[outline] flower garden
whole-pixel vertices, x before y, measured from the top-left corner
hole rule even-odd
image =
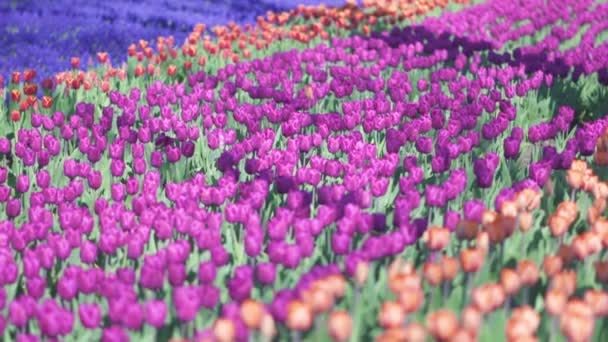
[[[121,5],[86,5],[62,15],[60,3],[45,9],[55,19],[30,20],[38,10],[34,2],[0,7],[8,21],[0,41],[15,48],[0,58],[0,341],[12,341],[532,341],[608,341],[608,116],[608,2],[585,0],[459,0],[366,0],[328,3],[267,1],[248,9],[246,1],[225,2],[232,13],[219,23],[221,8],[186,0],[181,8],[154,9]],[[73,16],[80,31],[41,53],[35,44],[45,26],[56,29]],[[95,34],[95,20],[124,24],[136,37]],[[107,41],[110,50],[96,49]]]

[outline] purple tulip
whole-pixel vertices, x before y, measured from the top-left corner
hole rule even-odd
[[[80,320],[81,324],[87,329],[95,329],[99,327],[101,323],[102,315],[101,310],[98,304],[94,303],[86,304],[88,303],[81,303],[78,308],[78,313]]]
[[[276,268],[274,264],[268,262],[266,263],[261,263],[256,266],[255,275],[256,273],[256,278],[261,284],[266,285],[270,285],[274,284],[275,279],[276,275]]]
[[[30,183],[29,176],[27,175],[20,175],[17,177],[16,184],[16,188],[17,192],[24,193],[28,191],[30,187]]]
[[[158,300],[153,300],[145,303],[145,316],[146,322],[157,329],[159,329],[165,325],[167,314],[167,306],[164,301]]]

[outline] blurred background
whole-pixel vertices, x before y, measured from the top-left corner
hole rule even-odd
[[[270,11],[279,12],[295,8],[298,4],[338,6],[345,4],[345,0],[325,0],[321,1],[309,0],[193,0],[114,0],[108,1],[68,0],[0,0],[0,75],[8,76],[14,71],[21,71],[27,68],[37,69],[40,79],[69,68],[70,57],[80,57],[84,65],[90,60],[94,60],[96,53],[102,51],[108,52],[115,66],[126,60],[128,46],[141,39],[153,41],[158,37],[173,35],[179,46],[196,23],[204,23],[209,29],[215,25],[225,25],[232,21],[238,24],[255,23],[257,17]]]

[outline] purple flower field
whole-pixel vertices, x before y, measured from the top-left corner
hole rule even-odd
[[[63,3],[12,2],[0,5],[4,33],[0,39],[0,213],[0,335],[4,341],[600,341],[608,340],[608,100],[608,3],[588,0],[370,1],[322,4],[298,1],[161,2]]]

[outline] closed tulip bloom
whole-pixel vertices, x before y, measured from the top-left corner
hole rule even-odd
[[[42,189],[43,189],[47,188],[50,184],[50,173],[46,170],[40,170],[36,175],[36,182],[38,187]]]
[[[287,319],[286,324],[290,329],[298,331],[307,331],[312,325],[312,311],[310,307],[304,303],[298,300],[294,300],[288,303],[287,310]]]
[[[519,275],[523,286],[532,286],[538,281],[539,277],[539,270],[537,265],[533,261],[527,260],[523,260],[518,263],[517,268],[517,272]]]
[[[241,316],[243,320],[249,329],[253,329],[255,330],[259,329],[262,323],[262,318],[265,313],[265,309],[263,303],[257,301],[252,299],[246,299],[241,305],[240,310]]]
[[[16,184],[16,188],[17,192],[24,193],[28,191],[30,187],[30,183],[29,176],[27,175],[19,175],[17,178]]]
[[[271,263],[261,263],[256,266],[256,278],[261,284],[266,285],[270,285],[274,284],[275,279],[276,275],[276,266]]]
[[[521,284],[520,278],[519,274],[515,271],[508,268],[506,268],[501,271],[500,276],[500,282],[506,294],[510,296],[513,295],[519,291]]]
[[[484,251],[478,248],[474,248],[472,249],[465,249],[460,252],[460,262],[462,266],[463,271],[470,273],[474,273],[480,270],[484,262],[485,255]]]
[[[135,331],[141,328],[144,321],[144,311],[142,306],[138,302],[128,304],[126,308],[125,313],[123,320],[124,325],[129,329]]]
[[[427,328],[429,332],[433,337],[439,341],[446,341],[456,334],[459,327],[458,317],[452,312],[448,310],[440,310],[432,313],[427,317]]]
[[[204,261],[206,262],[201,262],[198,269],[198,278],[200,283],[203,284],[210,284],[214,282],[216,277],[216,267],[213,263],[209,261]]]
[[[213,332],[216,339],[220,342],[228,342],[235,341],[236,335],[236,328],[234,322],[230,319],[225,318],[221,318],[216,320],[213,326]]]
[[[100,188],[102,183],[102,174],[100,171],[94,170],[92,171],[91,171],[87,177],[88,186],[92,189],[96,190]]]
[[[440,251],[447,247],[449,243],[450,235],[450,231],[443,227],[439,227],[435,226],[430,228],[425,232],[427,248],[431,251],[435,252]]]
[[[17,300],[13,300],[9,306],[8,314],[9,320],[12,324],[19,328],[21,328],[25,326],[29,320],[27,312],[25,308],[21,302]]]
[[[110,327],[103,329],[102,335],[101,338],[101,342],[126,342],[130,341],[129,335],[122,328],[118,326],[110,326]]]
[[[169,283],[173,286],[177,286],[181,285],[185,282],[187,274],[186,275],[187,271],[185,265],[180,263],[174,263],[168,266],[168,275]]]
[[[167,313],[167,307],[164,301],[158,300],[153,300],[145,303],[145,319],[147,323],[157,329],[159,329],[165,325]]]
[[[558,289],[551,289],[546,292],[545,299],[545,307],[548,313],[554,316],[559,316],[563,311],[566,305],[567,301],[567,297],[563,292]]]
[[[112,176],[116,177],[120,177],[124,174],[125,168],[125,162],[119,159],[113,159],[110,165],[110,169]]]
[[[78,313],[79,317],[82,324],[85,328],[90,329],[95,329],[100,326],[102,316],[100,308],[98,304],[94,303],[89,304],[85,303],[79,304]]]
[[[7,203],[6,204],[5,210],[6,214],[9,218],[14,218],[20,215],[21,211],[21,201],[18,199],[9,199]]]
[[[397,327],[402,325],[405,317],[405,314],[399,302],[386,301],[382,305],[379,315],[379,323],[383,328],[388,329]]]
[[[331,313],[327,322],[328,328],[329,333],[333,340],[339,342],[343,341],[347,341],[350,337],[352,333],[353,324],[352,319],[349,313],[345,311],[341,310],[336,310]]]
[[[33,277],[26,279],[26,286],[28,295],[36,299],[40,299],[43,296],[46,289],[46,281],[44,278],[37,276],[38,277]]]

